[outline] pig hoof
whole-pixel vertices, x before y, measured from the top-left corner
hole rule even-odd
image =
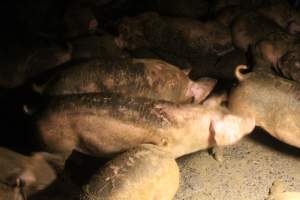
[[[222,147],[213,147],[212,150],[212,154],[214,159],[219,162],[223,162],[224,160],[224,152]]]
[[[166,138],[162,138],[161,141],[161,145],[163,146],[167,146],[168,144],[168,140]]]

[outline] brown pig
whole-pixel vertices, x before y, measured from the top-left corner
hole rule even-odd
[[[122,94],[128,96],[135,96],[177,102],[193,102],[198,103],[205,99],[214,87],[216,83],[216,79],[206,78],[199,79],[197,82],[191,81],[184,72],[176,67],[163,61],[154,59],[137,59],[115,60],[102,60],[96,59],[90,61],[84,62],[58,71],[42,89],[36,88],[38,90],[42,91],[43,94],[52,95],[87,93],[100,92],[107,91]]]
[[[52,183],[56,178],[56,174],[54,170],[48,163],[47,159],[50,158],[46,153],[37,153],[29,157],[12,151],[4,148],[0,147],[0,163],[1,161],[0,170],[0,200],[24,200],[27,196],[42,190]]]
[[[281,27],[276,23],[270,19],[259,14],[254,12],[247,12],[240,15],[233,20],[232,25],[231,31],[232,33],[232,40],[235,46],[245,51],[247,51],[249,47],[249,46],[254,44],[258,41],[264,38],[270,34],[271,33],[284,31],[282,27]]]
[[[97,30],[98,24],[98,22],[94,14],[92,9],[88,6],[83,5],[81,2],[77,2],[75,1],[66,6],[68,7],[67,8],[63,17],[63,27],[64,31],[63,33],[64,37],[69,38],[73,38],[93,33]]]
[[[157,146],[149,144],[145,144],[129,150],[118,156],[107,164],[106,166],[98,171],[84,188],[80,200],[123,200],[127,199],[136,200],[150,200],[154,199],[165,200],[172,200],[179,186],[179,169],[175,160],[170,153]]]
[[[82,59],[103,58],[118,58],[127,57],[126,53],[119,48],[114,41],[114,37],[108,34],[105,34],[100,36],[96,35],[93,35],[81,38],[75,39],[75,40],[71,42],[73,48],[72,49],[72,59],[74,60],[78,59]]]
[[[214,21],[202,22],[193,19],[174,17],[162,17],[155,13],[145,13],[136,17],[124,19],[119,28],[119,37],[115,39],[119,46],[130,50],[145,47],[167,52],[176,56],[193,59],[206,58],[207,55],[216,55],[223,54],[224,51],[228,51],[228,49],[232,49],[231,37],[229,29]]]
[[[266,63],[270,63],[273,69],[279,74],[286,78],[293,80],[300,81],[300,70],[299,72],[300,64],[300,50],[299,46],[300,42],[299,38],[282,31],[280,32],[275,32],[270,34],[266,37],[258,42],[251,49],[253,54],[256,58],[254,59],[263,59]],[[269,65],[262,65],[258,68],[263,68]]]
[[[138,145],[148,143],[157,145],[169,152],[176,158],[181,156],[187,154],[214,146],[230,145],[236,142],[242,137],[252,131],[254,127],[254,120],[248,117],[243,118],[233,115],[214,98],[210,98],[201,105],[197,104],[176,104],[168,102],[135,97],[127,97],[114,94],[101,94],[90,94],[59,96],[54,97],[46,103],[46,107],[35,114],[37,133],[42,145],[49,151],[67,158],[73,150],[75,150],[95,156],[111,156],[120,152],[125,151]]]
[[[31,48],[19,47],[18,48],[10,47],[9,49],[5,49],[1,50],[4,56],[1,61],[0,74],[0,87],[5,88],[12,88],[17,87],[21,85],[29,79],[34,77],[41,73],[58,66],[70,60],[71,58],[71,50],[63,48],[59,46],[54,46],[50,47],[29,47]]]
[[[254,117],[256,125],[261,127],[273,136],[279,140],[286,143],[300,148],[300,126],[298,122],[300,118],[300,103],[299,99],[300,91],[300,87],[299,83],[285,79],[275,75],[261,71],[259,71],[242,74],[241,70],[247,69],[246,65],[239,65],[236,70],[236,76],[240,83],[231,91],[228,102],[229,102],[229,108],[235,115]]]

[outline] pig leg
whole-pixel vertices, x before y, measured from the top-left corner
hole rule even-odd
[[[170,200],[174,197],[179,185],[179,171],[178,166],[174,158],[168,153],[156,146],[147,144],[149,145],[141,145],[126,152],[118,156],[92,177],[91,181],[84,187],[80,200],[93,200],[97,199],[106,200],[121,200],[125,199],[138,200]]]

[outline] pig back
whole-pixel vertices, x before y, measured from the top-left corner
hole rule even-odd
[[[295,82],[274,75],[270,73],[258,72],[254,72],[244,75],[244,79],[239,82],[238,86],[231,91],[229,99],[229,109],[240,115],[249,116],[249,115],[255,117],[256,125],[261,127],[278,139],[289,144],[300,147],[300,126],[298,122],[300,118],[300,103],[299,99],[300,91],[300,86]]]

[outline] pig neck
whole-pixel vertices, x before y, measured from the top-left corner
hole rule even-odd
[[[207,109],[205,109],[199,106],[191,106],[190,108],[186,108],[181,110],[175,111],[176,113],[175,117],[172,121],[172,125],[157,129],[157,130],[161,135],[166,136],[168,144],[163,148],[168,151],[172,153],[175,158],[201,150],[206,149],[214,145],[209,129],[213,114],[211,113],[217,112]]]

